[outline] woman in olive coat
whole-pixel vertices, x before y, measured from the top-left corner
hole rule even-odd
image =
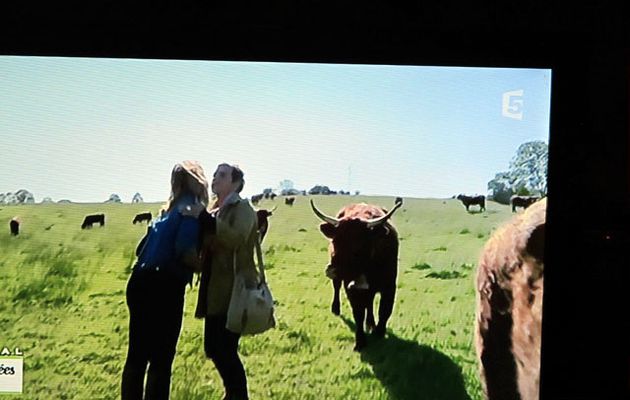
[[[227,164],[220,164],[214,174],[211,187],[216,197],[216,201],[211,211],[193,209],[191,213],[200,212],[199,219],[202,229],[202,248],[201,255],[203,266],[197,307],[195,315],[200,318],[205,318],[204,331],[204,349],[207,356],[212,359],[222,378],[226,393],[225,400],[248,399],[246,377],[244,368],[238,354],[238,343],[240,338],[241,326],[226,327],[228,309],[232,295],[235,273],[245,278],[246,287],[255,287],[258,281],[258,275],[254,259],[255,244],[258,239],[257,216],[249,201],[239,196],[244,184],[243,173],[238,167]]]

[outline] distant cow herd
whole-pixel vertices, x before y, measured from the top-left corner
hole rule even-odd
[[[278,196],[274,193],[265,192],[267,193],[263,193],[251,196],[250,201],[251,199],[252,204],[256,205],[257,204],[263,199],[268,199],[273,200]]]
[[[495,232],[485,245],[479,259],[476,282],[475,348],[478,356],[484,393],[488,399],[538,399],[544,265],[543,258],[546,206],[546,199],[532,196],[511,196],[511,208],[514,213],[519,206],[525,210]],[[331,312],[340,316],[340,291],[342,284],[351,307],[355,325],[355,350],[360,351],[367,345],[366,331],[379,339],[385,336],[387,323],[392,314],[395,302],[399,247],[398,234],[390,219],[403,204],[403,198],[397,197],[391,210],[363,203],[350,204],[340,209],[334,217],[325,214],[310,200],[312,211],[322,222],[319,227],[323,235],[330,240],[329,249],[330,260],[326,268],[326,275],[332,280],[333,292]],[[278,206],[270,210],[258,209],[257,213],[260,238],[264,238],[269,228],[268,219]],[[485,196],[456,195],[468,211],[470,206],[478,206],[481,212],[485,210]],[[105,214],[86,215],[80,228],[91,228],[94,224],[105,225]],[[152,222],[151,212],[142,212],[133,217],[132,223]],[[20,219],[15,217],[10,220],[10,235],[19,235]],[[377,292],[380,296],[377,322],[374,313],[374,300]],[[285,197],[285,205],[293,205],[296,197]],[[251,198],[252,203],[258,203],[264,196],[258,195]]]

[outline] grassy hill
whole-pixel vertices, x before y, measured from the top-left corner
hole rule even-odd
[[[368,348],[361,353],[353,352],[353,320],[347,300],[342,294],[342,317],[331,315],[332,283],[324,276],[328,242],[318,229],[320,221],[312,213],[306,197],[297,197],[294,207],[284,206],[282,198],[261,201],[259,208],[279,207],[270,220],[270,230],[263,244],[270,286],[278,303],[276,329],[262,335],[242,338],[240,349],[245,365],[252,399],[482,399],[473,344],[474,300],[474,275],[479,252],[492,231],[512,217],[510,207],[488,202],[485,213],[466,213],[459,200],[408,199],[392,218],[401,240],[397,299],[384,341],[368,340]],[[0,325],[2,346],[20,347],[25,353],[24,395],[5,398],[52,399],[119,399],[120,377],[127,350],[128,311],[125,301],[125,290],[137,243],[146,230],[146,224],[131,225],[134,215],[145,210],[155,214],[162,204],[56,204],[0,206],[0,219],[6,225],[0,231]],[[193,317],[198,287],[188,288],[184,321],[173,369],[171,399],[222,399],[222,382],[211,361],[204,358],[202,343],[203,322]],[[392,208],[393,197],[312,196],[320,210],[332,215],[349,202],[363,201]],[[106,226],[80,230],[84,214],[106,213]],[[8,221],[17,214],[22,220],[20,236],[10,237]]]

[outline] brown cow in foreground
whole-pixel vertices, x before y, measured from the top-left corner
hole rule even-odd
[[[531,400],[538,399],[539,387],[543,281],[544,266],[543,257],[546,207],[546,198],[534,204],[507,224],[495,232],[486,244],[480,258],[477,276],[477,302],[475,336],[475,343],[477,354],[480,360],[481,378],[485,394],[489,400],[502,399],[512,399]]]
[[[331,260],[326,272],[333,281],[334,295],[331,311],[336,315],[340,315],[339,291],[342,283],[351,306],[356,327],[355,338],[355,350],[360,351],[367,343],[363,323],[377,337],[385,337],[386,324],[392,313],[395,298],[399,242],[397,232],[388,220],[403,203],[399,201],[390,212],[380,207],[363,203],[348,205],[339,211],[336,218],[325,215],[317,209],[311,198],[311,205],[314,213],[325,222],[320,225],[320,229],[325,236],[331,239],[330,250]],[[379,314],[378,324],[375,324],[373,309],[375,293],[380,293]]]

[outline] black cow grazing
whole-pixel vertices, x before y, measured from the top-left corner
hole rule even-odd
[[[274,193],[271,193],[270,195],[270,199],[272,200],[276,199],[274,198],[278,196]]]
[[[479,205],[480,207],[480,211],[485,211],[485,196],[481,195],[477,196],[469,196],[461,194],[456,197],[456,198],[461,201],[466,208],[466,211],[469,211],[469,206],[474,205]]]
[[[262,194],[259,194],[251,196],[251,203],[255,205],[257,204],[262,200],[264,195]]]
[[[140,223],[144,221],[145,221],[148,223],[151,221],[152,217],[152,216],[151,212],[143,212],[145,213],[140,213],[135,216],[133,220],[133,224]]]
[[[515,195],[510,198],[510,200],[512,207],[512,212],[516,212],[516,208],[519,207],[526,209],[531,205],[540,199],[540,197],[536,196],[521,196]]]
[[[16,217],[15,217],[11,219],[9,223],[10,227],[10,231],[11,235],[17,236],[19,233],[19,228],[20,222],[18,218]]]
[[[92,215],[89,215],[85,217],[80,229],[91,228],[94,223],[98,223],[101,225],[99,226],[104,226],[105,222],[105,215],[103,214],[96,214]]]
[[[341,209],[335,218],[326,215],[317,209],[311,198],[311,205],[315,214],[325,222],[320,225],[321,232],[332,240],[329,247],[331,259],[326,271],[327,275],[333,280],[334,294],[331,310],[335,315],[340,315],[339,291],[342,283],[351,306],[356,327],[354,350],[359,351],[367,345],[364,326],[377,337],[384,337],[387,322],[392,313],[395,298],[399,244],[397,232],[389,220],[395,211],[401,206],[402,202],[397,203],[390,212],[380,207],[363,203],[349,205]],[[375,324],[373,309],[375,293],[380,293],[379,316],[378,324]]]
[[[295,201],[295,197],[288,197],[286,198],[285,199],[285,204],[291,206],[293,205]]]
[[[482,387],[488,400],[503,399],[535,400],[539,398],[543,290],[544,286],[544,247],[546,208],[546,199],[536,203],[495,232],[485,245],[480,257],[476,280],[476,299],[475,346],[480,368]]]
[[[268,230],[269,225],[268,221],[268,217],[270,217],[277,207],[272,208],[274,209],[269,210],[261,209],[257,210],[258,225],[258,229],[260,234],[260,241],[262,242]]]

